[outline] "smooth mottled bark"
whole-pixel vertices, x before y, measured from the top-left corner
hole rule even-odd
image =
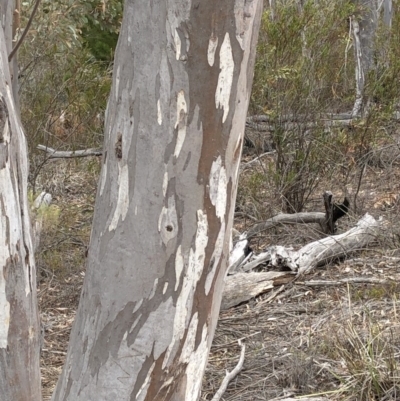
[[[365,94],[365,88],[367,81],[368,73],[375,68],[374,56],[375,44],[375,38],[377,27],[377,4],[376,0],[353,0],[360,10],[358,16],[352,18],[352,33],[354,44],[354,50],[356,65],[355,71],[356,81],[356,98],[351,115],[354,117],[364,114],[367,103],[364,98]]]
[[[13,83],[10,71],[14,68],[8,64],[8,55],[11,48],[11,30],[13,1],[0,0],[0,164],[0,401],[37,401],[41,400],[39,358],[39,321],[36,296],[36,276],[27,198],[27,181],[28,169],[26,141],[21,126],[16,100],[13,95]]]
[[[229,253],[229,246],[246,114],[251,88],[257,36],[262,10],[262,0],[126,0],[123,22],[114,65],[113,86],[106,115],[103,164],[97,197],[85,282],[64,369],[53,397],[53,401],[197,400],[209,350],[217,321]]]

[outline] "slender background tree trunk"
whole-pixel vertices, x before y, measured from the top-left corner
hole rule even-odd
[[[13,1],[0,0],[0,18],[1,22],[0,37],[0,401],[37,401],[41,400],[39,357],[39,321],[36,294],[36,275],[30,225],[27,194],[27,180],[28,170],[27,147],[19,118],[19,114],[13,94],[13,82],[8,61],[8,55],[11,48],[11,32]]]
[[[262,0],[172,0],[168,1],[126,0],[123,22],[114,65],[113,86],[106,117],[103,165],[97,198],[85,282],[64,369],[53,397],[53,401],[191,400],[198,399],[204,370],[218,317],[226,268],[246,114],[251,90],[257,36],[262,10]]]

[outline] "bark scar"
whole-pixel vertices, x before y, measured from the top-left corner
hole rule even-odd
[[[118,159],[122,159],[122,134],[120,133],[118,133],[116,145],[115,143],[115,152],[116,156]]]

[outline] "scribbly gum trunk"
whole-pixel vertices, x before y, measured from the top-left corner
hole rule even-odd
[[[121,400],[196,400],[199,396],[201,381],[218,316],[227,262],[245,120],[251,88],[257,36],[262,10],[262,0],[171,0],[167,1],[129,0],[125,2],[123,22],[114,65],[113,86],[106,117],[104,157],[96,204],[85,282],[72,334],[65,367],[53,397],[54,401]]]
[[[37,401],[41,400],[39,357],[39,321],[36,296],[36,276],[32,245],[27,196],[27,177],[28,173],[27,148],[16,105],[17,103],[13,96],[13,83],[10,72],[11,67],[8,62],[8,55],[11,48],[12,1],[0,0],[0,401]]]

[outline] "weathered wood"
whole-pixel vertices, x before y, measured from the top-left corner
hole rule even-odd
[[[357,225],[343,234],[327,237],[317,241],[308,244],[299,250],[293,261],[298,265],[298,275],[303,274],[308,272],[319,265],[346,255],[348,255],[357,250],[361,250],[375,242],[379,229],[379,222],[374,219],[371,215],[367,214],[358,221]]]
[[[49,155],[49,159],[52,158],[73,158],[93,156],[100,156],[103,154],[102,149],[96,148],[91,148],[82,150],[68,151],[58,151],[50,147],[39,144],[36,149],[44,151]]]
[[[221,308],[223,310],[228,309],[239,304],[247,301],[277,286],[288,283],[294,279],[294,274],[290,272],[266,272],[262,273],[238,273],[234,275],[226,277]]]
[[[229,262],[228,274],[235,274],[239,269],[241,265],[242,265],[250,258],[251,254],[246,255],[248,248],[248,242],[244,234],[237,239],[233,248],[230,253]]]
[[[310,224],[317,223],[323,228],[325,220],[325,214],[321,212],[300,212],[302,213],[288,214],[280,214],[273,217],[265,221],[266,222],[259,223],[251,227],[247,233],[247,237],[248,239],[264,231],[272,228],[282,224]]]
[[[357,225],[343,234],[327,237],[308,244],[297,251],[280,246],[272,246],[265,252],[257,256],[251,261],[242,267],[243,271],[251,271],[261,264],[268,262],[269,267],[278,269],[287,268],[300,274],[306,273],[317,266],[328,262],[334,259],[350,254],[355,251],[362,249],[374,242],[379,229],[379,222],[375,220],[371,215],[367,214],[357,223]]]
[[[231,372],[227,372],[225,377],[222,382],[219,389],[217,391],[213,397],[211,401],[220,401],[228,386],[231,381],[239,374],[243,367],[245,354],[245,350],[246,348],[244,343],[240,340],[238,341],[240,348],[241,346],[241,352],[239,360],[236,366]]]

